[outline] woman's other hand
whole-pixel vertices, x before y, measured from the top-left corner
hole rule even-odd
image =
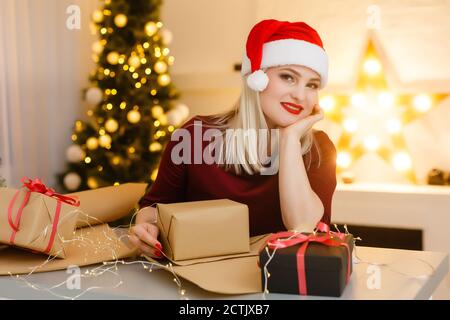
[[[137,213],[136,220],[136,224],[130,229],[130,233],[129,238],[131,243],[136,247],[137,247],[142,254],[149,256],[153,258],[162,258],[162,245],[158,240],[159,230],[157,226],[153,221],[156,221],[157,213],[156,209],[152,207],[147,207],[142,209]]]

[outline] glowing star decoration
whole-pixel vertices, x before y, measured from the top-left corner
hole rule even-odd
[[[391,123],[397,119],[401,119],[402,112],[400,108],[392,108],[380,103],[379,94],[376,90],[370,89],[364,94],[360,93],[352,98],[350,105],[342,109],[342,113],[344,117],[343,125],[346,132],[352,135],[348,148],[354,149],[362,145],[369,151],[375,151],[380,147],[385,146],[391,149],[395,147],[392,140],[392,132],[397,132]],[[393,131],[386,129],[392,126]]]
[[[408,153],[402,132],[406,124],[430,110],[448,95],[446,94],[426,94],[422,92],[404,94],[399,92],[393,92],[389,89],[390,85],[388,77],[390,70],[385,70],[386,62],[381,57],[380,50],[375,47],[374,37],[370,36],[366,49],[360,62],[356,81],[352,94],[328,94],[320,99],[320,104],[329,119],[338,123],[342,126],[343,132],[337,143],[338,154],[337,163],[337,172],[341,177],[352,171],[352,165],[356,163],[360,157],[368,153],[374,153],[383,159],[398,172],[402,174],[412,182],[417,182],[413,172],[413,161]]]

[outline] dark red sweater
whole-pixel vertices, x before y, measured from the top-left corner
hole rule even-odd
[[[209,165],[204,163],[200,164],[174,164],[171,159],[171,150],[180,141],[169,141],[164,151],[158,171],[157,178],[150,190],[139,202],[141,208],[157,203],[172,203],[190,201],[207,200],[227,198],[248,205],[249,209],[250,229],[251,236],[285,230],[282,220],[279,195],[278,174],[272,175],[250,175],[246,173],[239,175],[226,171],[215,164]],[[307,172],[311,187],[321,199],[324,206],[323,222],[330,224],[332,198],[336,185],[336,149],[326,133],[322,131],[315,131],[315,138],[318,143],[321,154],[321,164],[317,168],[318,154],[315,146],[303,158],[306,168],[311,156],[311,165]],[[196,116],[185,123],[182,127],[187,129],[194,138],[194,120],[208,122],[208,116]],[[209,142],[203,142],[203,149]],[[194,145],[193,138],[190,145]]]

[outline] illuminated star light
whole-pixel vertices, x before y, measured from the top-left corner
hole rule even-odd
[[[343,133],[337,143],[337,170],[339,174],[351,169],[352,165],[363,155],[369,153],[376,153],[395,169],[403,174],[412,182],[416,181],[412,168],[412,161],[408,152],[402,133],[404,128],[408,123],[427,112],[448,95],[444,94],[403,94],[390,91],[383,62],[375,47],[372,35],[368,42],[367,47],[359,66],[358,76],[352,93],[343,95],[328,95],[321,98],[320,104],[329,119],[341,125],[343,129]]]

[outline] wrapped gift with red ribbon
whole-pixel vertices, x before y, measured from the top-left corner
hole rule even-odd
[[[19,247],[28,249],[32,251],[62,258],[66,256],[64,249],[64,241],[71,240],[77,222],[79,201],[76,197],[67,196],[56,193],[53,189],[46,186],[38,179],[32,180],[28,178],[22,178],[23,187],[19,190],[8,188],[0,188],[0,242]]]
[[[259,255],[259,264],[261,271],[263,289],[271,293],[284,293],[304,295],[331,296],[337,297],[341,296],[350,278],[352,271],[352,255],[354,240],[352,235],[338,232],[331,232],[328,226],[320,221],[314,233],[280,232],[269,236]]]

